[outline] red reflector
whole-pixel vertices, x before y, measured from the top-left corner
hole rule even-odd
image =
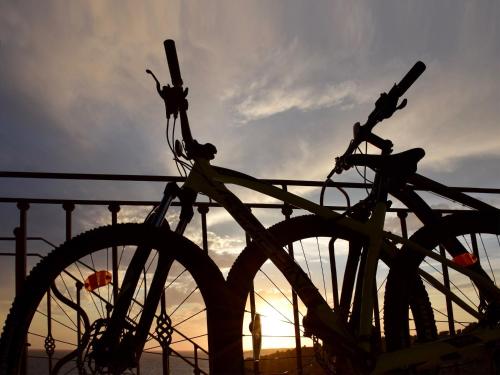
[[[473,254],[466,252],[464,253],[459,255],[453,258],[453,262],[461,266],[467,267],[472,265],[476,263],[477,261],[477,257]]]
[[[103,271],[98,271],[93,274],[92,274],[86,279],[84,285],[85,287],[88,291],[92,291],[98,288],[109,284],[112,280],[112,275],[109,271],[101,270]]]

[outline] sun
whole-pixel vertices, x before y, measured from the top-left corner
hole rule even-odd
[[[268,299],[268,303],[256,303],[256,312],[260,315],[262,339],[262,349],[276,349],[291,348],[296,347],[294,322],[293,317],[293,308],[291,304],[283,298]],[[252,340],[249,328],[250,322],[250,315],[249,313],[245,315],[243,329],[243,342],[244,350],[252,351]],[[309,339],[301,336],[301,346],[308,345]],[[301,315],[299,315],[299,323],[301,326]]]

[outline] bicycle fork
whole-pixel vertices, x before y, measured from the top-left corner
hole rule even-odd
[[[145,301],[139,322],[135,327],[134,334],[130,333],[120,341],[126,321],[126,316],[133,300],[135,290],[152,249],[147,246],[138,246],[133,256],[122,283],[117,299],[114,303],[113,311],[108,323],[107,329],[99,341],[96,348],[98,361],[111,368],[114,373],[120,373],[128,367],[135,366],[139,359],[148,335],[150,327],[155,315],[156,309],[164,291],[164,285],[168,276],[173,260],[166,252],[159,251],[157,266]],[[179,198],[181,202],[181,212],[175,232],[182,235],[194,214],[193,207],[197,194],[191,190],[179,188],[175,182],[169,182],[166,187],[161,202],[153,214],[146,219],[145,223],[161,229],[165,224],[165,216],[174,199]]]

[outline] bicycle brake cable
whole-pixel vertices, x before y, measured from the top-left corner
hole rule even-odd
[[[328,186],[328,181],[332,181],[330,182],[335,183],[330,176],[324,182],[321,189],[320,196],[320,206],[324,206],[324,194],[326,190],[327,184]],[[351,207],[350,199],[348,193],[342,187],[338,186],[333,186],[337,189],[343,194],[346,199],[346,203],[347,209],[348,211]]]

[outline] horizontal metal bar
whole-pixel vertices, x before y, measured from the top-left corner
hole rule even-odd
[[[116,174],[106,174],[84,173],[66,173],[44,172],[27,172],[5,171],[0,171],[0,177],[11,178],[21,178],[44,179],[58,179],[81,180],[92,180],[115,181],[152,181],[169,182],[169,181],[182,182],[186,178],[175,176],[142,175]]]
[[[15,253],[7,252],[0,252],[0,256],[16,256],[16,254]],[[30,256],[34,256],[39,258],[43,258],[43,256],[41,254],[37,253],[28,253],[25,255]]]
[[[57,246],[54,244],[42,237],[26,237],[27,240],[32,240],[45,242],[47,244],[55,248]],[[17,239],[14,237],[0,237],[0,241],[13,241]]]
[[[88,205],[107,206],[111,204],[117,204],[121,206],[155,206],[159,204],[159,201],[116,200],[92,200],[70,199],[34,198],[16,197],[0,197],[0,203],[11,203],[26,202],[30,204],[58,204],[71,203],[77,205]],[[272,204],[270,203],[244,203],[246,206],[251,208],[282,209],[285,204],[279,203]],[[434,212],[443,213],[443,214],[460,212],[471,211],[466,209],[434,209]],[[202,202],[194,202],[194,206],[222,207],[221,205],[215,202]],[[387,212],[410,212],[410,210],[406,208],[389,208]],[[345,206],[324,206],[337,211],[344,211],[349,207]],[[173,202],[172,206],[180,206],[180,202]]]
[[[27,172],[5,171],[0,171],[0,177],[9,178],[47,179],[85,180],[110,181],[133,181],[156,182],[181,182],[185,181],[185,177],[175,176],[143,175],[123,174],[67,173],[45,172]],[[258,179],[273,185],[302,186],[323,186],[324,181],[299,180],[279,179]],[[347,182],[337,182],[329,181],[328,186],[337,186],[351,188],[363,188],[372,186],[370,184]]]
[[[178,176],[142,175],[130,174],[107,174],[85,173],[67,173],[45,172],[29,172],[7,171],[0,171],[0,177],[9,178],[47,179],[87,180],[114,181],[131,181],[162,182],[183,182],[186,178]],[[324,181],[301,180],[281,179],[259,179],[262,181],[275,185],[298,186],[314,186],[318,187],[323,186]],[[454,187],[447,187],[451,189],[464,192],[473,193],[500,194],[500,188]],[[360,188],[371,187],[371,184],[348,182],[337,182],[329,181],[327,186],[333,187],[337,186],[347,188]],[[426,189],[415,189],[424,191]]]

